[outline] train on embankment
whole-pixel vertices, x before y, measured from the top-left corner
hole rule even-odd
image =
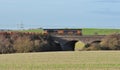
[[[82,29],[44,29],[44,34],[48,34],[57,35],[82,35]]]

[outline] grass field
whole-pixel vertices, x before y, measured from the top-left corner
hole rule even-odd
[[[43,29],[30,29],[28,30],[19,30],[20,32],[32,32],[39,33],[43,33]],[[17,31],[18,31],[18,30],[17,30]]]
[[[76,51],[74,52],[49,52],[33,53],[25,53],[9,54],[1,54],[0,57],[0,70],[120,70],[120,51],[84,51],[78,52],[80,51]]]
[[[98,35],[107,35],[116,33],[120,33],[120,29],[101,29],[89,28],[84,28],[83,31],[83,35],[95,35],[96,32]]]

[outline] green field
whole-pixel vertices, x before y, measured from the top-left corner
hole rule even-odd
[[[30,29],[26,30],[18,30],[16,31],[23,32],[32,32],[39,33],[43,33],[43,29]]]
[[[120,33],[120,29],[102,29],[90,28],[84,28],[82,32],[83,32],[83,35],[96,35],[94,34],[103,35],[107,35],[116,33]]]
[[[76,51],[74,52],[49,52],[33,53],[25,53],[9,54],[1,54],[0,57],[0,70],[120,70],[120,51],[84,51],[78,52],[80,51]]]

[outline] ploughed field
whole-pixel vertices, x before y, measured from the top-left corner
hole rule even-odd
[[[24,53],[8,54],[1,54],[0,57],[0,70],[120,70],[120,51],[77,51],[73,52],[48,52],[32,53]]]

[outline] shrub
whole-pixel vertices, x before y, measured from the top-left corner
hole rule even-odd
[[[42,42],[41,40],[34,40],[34,46],[32,47],[34,47],[33,51],[36,52],[40,52],[41,51],[40,48],[42,46],[40,46]]]
[[[48,41],[42,41],[39,46],[38,50],[41,51],[51,51],[50,44],[49,45]]]
[[[75,51],[79,51],[84,49],[85,48],[85,44],[83,42],[79,41],[75,44]]]
[[[1,54],[6,53],[11,53],[15,52],[13,46],[13,45],[10,40],[11,39],[6,39],[3,35],[0,39],[0,52]]]
[[[0,35],[0,53],[11,53],[18,52],[16,53],[30,52],[34,52],[49,51],[61,51],[61,47],[59,43],[55,43],[49,35],[42,35],[33,33],[29,33],[15,32],[9,32],[11,33],[5,32],[1,32]]]
[[[52,42],[51,44],[50,42],[46,40],[44,41],[40,41],[42,42],[36,41],[36,43],[35,48],[36,46],[35,51],[39,52],[50,51],[61,51],[62,50],[61,46],[57,43]],[[38,45],[37,46],[37,44],[38,44]]]
[[[13,46],[16,52],[32,52],[33,50],[33,43],[28,36],[22,36],[24,37],[19,37],[15,42],[14,40],[14,45]]]
[[[105,50],[120,50],[120,35],[118,34],[111,34],[113,35],[109,35],[104,38],[100,44],[102,49]]]
[[[83,49],[85,50],[101,50],[100,44],[98,43],[90,43],[92,44],[88,44],[86,48]]]

